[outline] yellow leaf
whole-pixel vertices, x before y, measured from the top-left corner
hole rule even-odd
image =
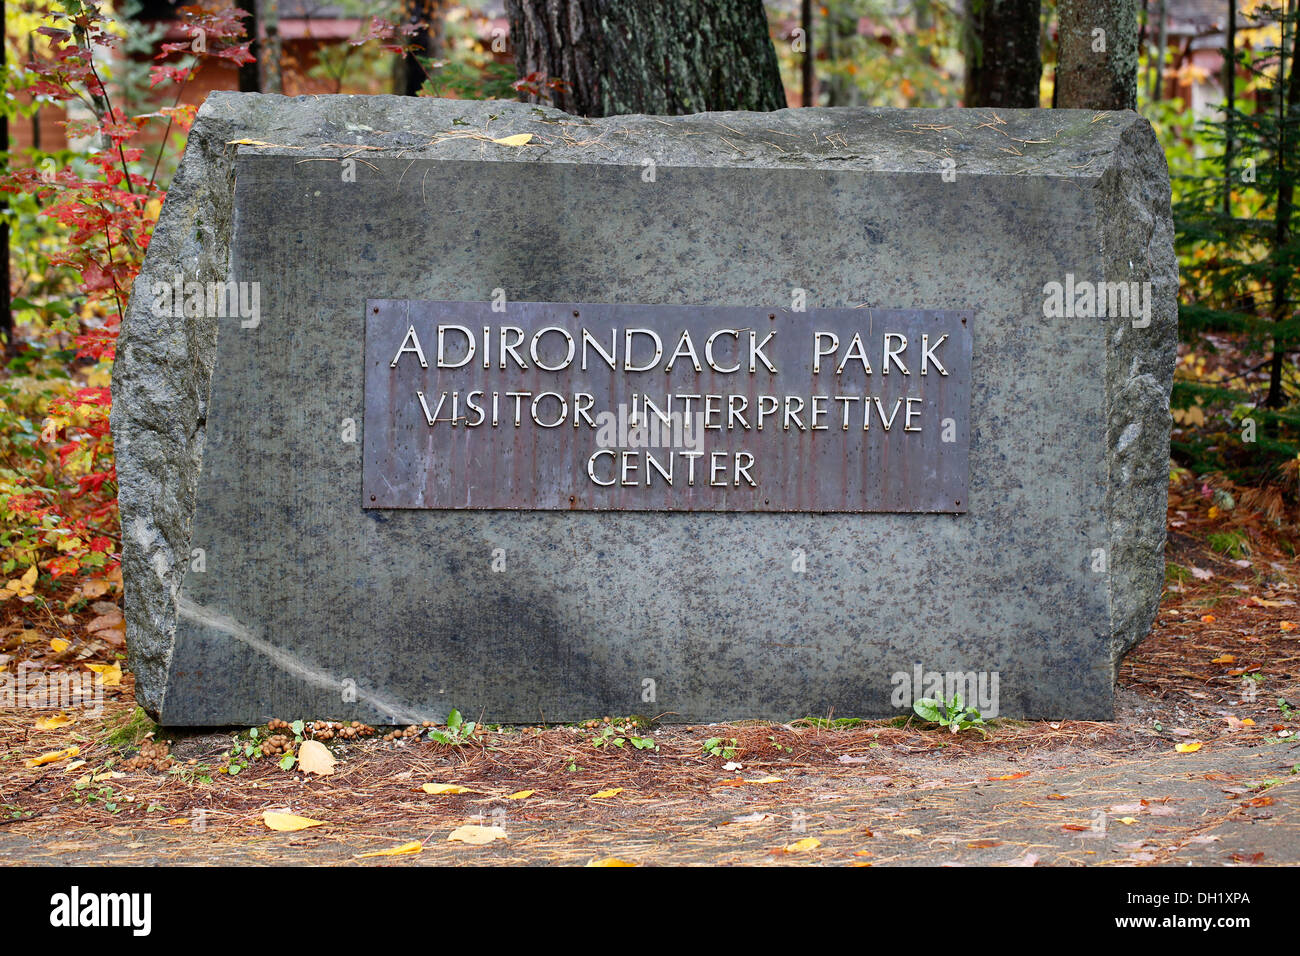
[[[110,589],[110,583],[104,579],[86,580],[81,587],[81,591],[84,596],[89,599],[93,599],[105,595]]]
[[[1126,825],[1131,825],[1137,823],[1138,821],[1136,818],[1129,816],[1118,818],[1118,822],[1122,823]]]
[[[423,842],[417,840],[382,850],[364,853],[359,855],[360,858],[392,856],[412,854],[421,852],[423,848]]]
[[[425,783],[421,789],[425,792],[432,795],[446,795],[463,794],[473,792],[465,787],[453,784]]]
[[[87,668],[101,675],[105,687],[114,687],[120,685],[122,675],[120,662],[116,662],[112,665],[96,664],[86,664]]]
[[[1224,654],[1220,656],[1212,659],[1212,663],[1220,664],[1225,663],[1234,663],[1236,659],[1234,655],[1230,654]]]
[[[526,799],[532,795],[537,791],[529,789],[531,790],[522,790],[507,796],[506,799],[515,800],[519,800]]]
[[[36,722],[34,727],[38,730],[53,730],[58,729],[73,723],[76,719],[65,713],[61,712],[57,714],[40,718]]]
[[[780,782],[784,782],[783,778],[773,776],[770,776],[757,779],[749,780],[745,782],[752,785],[757,785],[770,784]]]
[[[50,642],[51,649],[60,654],[70,646],[70,642],[61,638],[53,638]]]
[[[783,851],[788,853],[807,852],[815,849],[821,846],[821,841],[812,837],[808,837],[785,846]]]
[[[32,594],[38,574],[37,566],[33,565],[20,578],[11,580],[6,584],[3,594],[5,598],[12,596],[24,597]]]
[[[173,818],[168,820],[167,823],[170,826],[187,826],[190,822],[190,818],[181,817],[179,818]]]
[[[1241,721],[1242,725],[1247,726],[1255,726],[1255,721],[1250,718],[1246,718]]]
[[[269,810],[264,812],[263,817],[264,823],[269,829],[282,832],[293,832],[317,826],[324,825],[324,821],[320,821],[283,812]]]
[[[334,774],[335,758],[323,744],[314,740],[307,740],[300,745],[297,766],[300,771],[324,776]]]
[[[1290,621],[1281,621],[1279,627],[1284,631],[1291,631],[1297,629],[1297,623]]]
[[[72,746],[63,750],[50,752],[44,754],[38,757],[26,760],[25,763],[28,768],[32,768],[74,757],[79,754],[79,748],[76,746]]]
[[[474,825],[466,825],[457,828],[450,833],[447,839],[449,841],[457,841],[473,845],[484,845],[499,839],[507,839],[506,831],[499,827],[489,827]]]
[[[592,795],[591,799],[604,799],[613,797],[622,792],[623,792],[623,788],[613,788],[611,789],[602,790]]]
[[[1200,742],[1179,743],[1175,747],[1176,752],[1183,753],[1190,753],[1198,751],[1204,745]]]
[[[521,146],[527,144],[532,138],[534,134],[528,133],[518,134],[491,140],[495,143],[508,146]]]
[[[64,768],[64,773],[73,772],[86,764],[86,761],[80,759],[71,762],[68,766]]]
[[[592,859],[586,865],[586,867],[635,867],[640,864],[623,860],[616,857],[608,857],[599,859]]]

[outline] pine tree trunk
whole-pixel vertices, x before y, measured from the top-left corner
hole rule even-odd
[[[1035,108],[1039,106],[1039,87],[1042,70],[1040,47],[1041,0],[968,0],[964,41],[966,65],[965,107]]]
[[[242,20],[246,35],[249,39],[249,51],[253,58],[251,62],[240,64],[238,68],[238,88],[240,92],[261,92],[260,71],[260,62],[259,21],[256,0],[248,0],[241,8],[249,15]]]
[[[258,63],[261,91],[268,93],[283,93],[283,87],[280,61],[282,48],[279,32],[279,0],[256,0],[257,14],[264,35],[259,45]]]
[[[1057,107],[1101,110],[1136,109],[1138,55],[1137,0],[1060,0],[1058,7],[1060,47],[1056,102]]]
[[[665,12],[664,5],[653,0],[505,0],[519,77],[537,73],[564,83],[559,89],[542,91],[556,107],[578,115],[603,116],[632,113],[680,114],[714,110],[775,110],[787,105],[762,0],[694,0]]]
[[[1300,21],[1295,20],[1297,8],[1296,0],[1288,0],[1282,33],[1277,95],[1279,119],[1277,153],[1275,157],[1278,173],[1278,197],[1275,215],[1274,255],[1281,259],[1282,251],[1292,242],[1292,219],[1295,213],[1294,196],[1296,185],[1297,144],[1289,134],[1290,126],[1286,121],[1300,106],[1300,71],[1296,68],[1300,60]],[[1290,291],[1293,280],[1290,271],[1282,270],[1272,286],[1271,318],[1276,323],[1284,322],[1294,311]],[[1275,336],[1270,372],[1270,383],[1265,405],[1274,410],[1284,405],[1282,374],[1286,349]],[[1288,64],[1287,59],[1287,27],[1290,23],[1291,39]],[[1286,71],[1289,65],[1289,81]]]

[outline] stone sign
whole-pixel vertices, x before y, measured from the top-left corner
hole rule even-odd
[[[374,300],[367,303],[362,507],[738,511],[966,511],[971,313],[861,309],[769,310],[760,308],[534,303],[475,303]]]
[[[201,109],[132,296],[115,366],[113,414],[123,525],[128,642],[139,702],[167,725],[225,725],[305,716],[393,723],[442,718],[450,708],[510,723],[634,713],[681,721],[904,714],[913,698],[956,689],[991,716],[1109,718],[1119,657],[1148,631],[1161,591],[1176,282],[1165,158],[1147,123],[1130,112],[833,109],[589,120],[531,106],[400,97],[283,97],[214,93]]]

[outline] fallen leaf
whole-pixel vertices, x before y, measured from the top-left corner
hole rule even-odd
[[[922,835],[922,830],[915,828],[902,828],[892,832],[896,835],[899,835],[913,837],[917,837]]]
[[[626,861],[616,857],[608,857],[604,858],[591,860],[585,865],[588,867],[635,867],[639,865],[637,863]]]
[[[623,792],[623,788],[613,788],[599,791],[591,796],[592,799],[604,799],[613,797],[622,792]]]
[[[404,855],[418,853],[423,850],[423,842],[417,840],[382,850],[369,852],[358,855],[358,858],[365,858]]]
[[[58,729],[73,723],[75,718],[65,713],[61,712],[60,713],[38,719],[35,724],[35,729],[40,730],[53,730]]]
[[[300,745],[297,765],[299,770],[306,773],[311,773],[322,776],[333,775],[336,761],[332,753],[321,742],[314,740],[306,740]]]
[[[782,848],[784,852],[789,853],[807,852],[816,849],[822,845],[820,840],[812,837],[807,837],[787,845]]]
[[[454,784],[426,783],[420,788],[425,792],[432,795],[453,795],[464,794],[474,792],[467,788]]]
[[[263,817],[264,824],[271,830],[283,832],[293,832],[317,826],[324,825],[324,821],[320,821],[283,812],[270,810],[264,812]]]
[[[1118,822],[1127,825],[1132,825],[1138,822],[1138,820],[1131,816],[1127,816],[1118,818]]]
[[[1189,569],[1196,580],[1208,580],[1214,577],[1213,572],[1193,566]]]
[[[772,815],[760,811],[752,813],[733,817],[728,823],[734,824],[747,825],[762,823],[773,819]]]
[[[1292,621],[1282,621],[1279,625],[1281,630],[1289,632],[1296,629],[1298,625]]]
[[[1198,751],[1204,745],[1200,742],[1178,743],[1174,749],[1180,753],[1190,753]]]
[[[1207,614],[1201,616],[1200,620],[1202,623],[1211,624],[1216,621],[1215,615]]]
[[[530,790],[521,790],[507,796],[506,799],[515,800],[519,800],[526,799],[532,795],[537,791],[529,789]]]
[[[44,754],[38,757],[26,760],[25,763],[28,768],[33,768],[75,757],[79,754],[79,748],[76,746],[72,746],[63,750],[50,752]]]
[[[83,582],[81,586],[81,592],[86,598],[91,599],[102,596],[110,590],[112,584],[108,581],[103,579],[96,579]]]
[[[533,138],[533,134],[529,133],[517,134],[500,138],[493,139],[492,142],[503,145],[510,146],[521,146],[527,144]]]
[[[504,840],[508,838],[506,832],[503,828],[492,826],[467,825],[456,828],[448,835],[447,840],[461,842],[473,845],[484,845],[499,839]]]
[[[977,849],[992,848],[1002,845],[1001,841],[995,840],[988,839],[971,842],[966,844],[967,848]]]
[[[101,675],[104,687],[114,687],[120,685],[122,674],[120,662],[116,662],[112,665],[98,664],[87,664],[86,667],[92,671]]]
[[[69,641],[62,638],[53,638],[50,642],[50,648],[57,653],[61,653],[71,646]]]
[[[995,776],[991,776],[987,778],[990,781],[1002,781],[1020,779],[1029,776],[1029,772],[1020,772],[1005,775]]]
[[[1230,654],[1224,654],[1211,660],[1211,662],[1216,664],[1235,663],[1236,659],[1234,655]]]

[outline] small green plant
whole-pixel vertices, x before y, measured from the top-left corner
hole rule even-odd
[[[778,752],[787,753],[793,753],[793,748],[789,746],[786,746],[777,741],[774,735],[769,735],[768,740]]]
[[[915,713],[924,720],[946,727],[954,734],[972,728],[982,731],[985,722],[977,709],[965,707],[962,696],[957,693],[952,699],[946,702],[941,698],[922,698],[915,701],[913,707]]]
[[[721,757],[727,760],[734,760],[737,752],[738,742],[734,737],[726,739],[713,736],[702,743],[702,749],[704,753],[717,757]]]
[[[1286,698],[1280,697],[1277,700],[1277,705],[1281,711],[1283,718],[1289,720],[1294,716],[1295,709]]]
[[[651,736],[640,736],[626,732],[621,733],[612,725],[604,727],[590,742],[594,748],[599,749],[609,745],[621,748],[630,743],[636,750],[658,750],[658,746]]]
[[[1208,534],[1206,538],[1207,543],[1212,550],[1234,559],[1241,559],[1250,553],[1250,538],[1242,531],[1222,531]]]
[[[473,738],[478,725],[473,721],[465,721],[459,711],[453,708],[447,714],[446,729],[431,728],[427,733],[428,740],[454,747],[477,742]]]

